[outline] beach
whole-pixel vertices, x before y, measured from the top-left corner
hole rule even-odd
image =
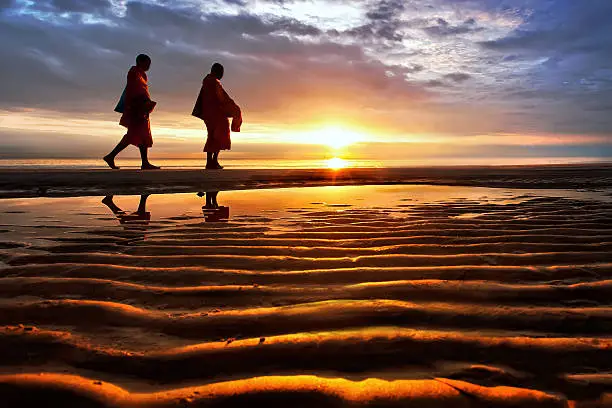
[[[114,170],[108,169],[0,169],[0,198],[23,197],[100,195],[110,194],[179,193],[214,189],[221,190],[320,186],[332,185],[396,184],[447,185],[510,188],[564,188],[569,189],[592,188],[604,188],[612,186],[612,164],[509,166],[440,166],[436,167],[313,169],[226,169],[222,170],[184,169],[165,169],[150,171],[131,169]]]
[[[57,406],[134,407],[355,406],[416,407],[612,407],[612,313],[610,292],[612,287],[612,167],[564,166],[309,170],[164,170],[152,172],[96,170],[0,171],[0,185],[0,349],[9,351],[0,355],[0,393],[9,406],[44,406],[51,399]]]
[[[1,73],[0,85],[0,408],[612,408],[612,0],[373,0],[369,1],[299,0],[0,0]]]

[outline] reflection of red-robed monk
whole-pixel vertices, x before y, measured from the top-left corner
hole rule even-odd
[[[115,148],[104,159],[111,168],[118,169],[114,162],[116,155],[130,145],[134,145],[138,147],[140,151],[142,163],[141,169],[159,169],[159,167],[152,165],[148,160],[148,150],[153,144],[150,126],[149,116],[157,103],[151,100],[148,88],[148,80],[146,72],[150,69],[151,59],[147,55],[139,54],[136,60],[136,66],[132,66],[127,75],[127,84],[123,94],[119,103],[114,110],[123,114],[119,124],[127,128],[127,132],[123,138]]]
[[[210,73],[204,79],[192,115],[204,120],[207,130],[207,139],[204,150],[207,154],[207,160],[206,169],[220,169],[224,168],[218,163],[218,155],[221,150],[231,150],[230,126],[228,118],[233,117],[231,130],[239,133],[242,122],[241,111],[237,104],[230,98],[223,88],[220,81],[225,73],[222,64],[216,63],[212,66]]]

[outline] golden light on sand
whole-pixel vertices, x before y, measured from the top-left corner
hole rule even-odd
[[[547,190],[537,186],[527,195],[513,183],[500,189],[489,166],[450,173],[457,180],[485,180],[477,186],[410,185],[344,185],[379,181],[382,173],[410,183],[415,170],[320,170],[299,176],[300,170],[269,170],[268,182],[276,188],[224,191],[202,185],[201,169],[179,174],[187,190],[202,187],[205,193],[135,195],[130,189],[114,197],[43,197],[0,200],[0,214],[11,235],[0,234],[0,247],[12,248],[16,238],[28,247],[36,246],[39,237],[30,230],[43,226],[49,246],[32,253],[18,250],[2,271],[26,276],[0,280],[0,290],[21,297],[3,302],[0,342],[9,343],[17,356],[48,350],[50,345],[70,353],[48,353],[49,364],[67,365],[65,374],[17,361],[0,363],[0,389],[8,389],[15,406],[32,406],[32,395],[53,395],[61,406],[173,406],[178,401],[194,406],[259,405],[264,398],[274,406],[287,406],[299,399],[306,405],[448,407],[488,406],[563,407],[609,406],[600,386],[609,379],[606,355],[612,344],[605,331],[585,330],[585,320],[600,328],[609,322],[609,307],[602,303],[572,305],[581,294],[575,291],[559,291],[554,282],[540,282],[530,265],[543,266],[543,273],[561,275],[596,300],[608,298],[608,283],[586,280],[584,270],[598,275],[608,271],[605,241],[595,251],[592,244],[612,235],[612,227],[604,224],[582,236],[557,238],[580,223],[594,225],[612,217],[607,192]],[[509,170],[520,183],[545,179],[568,183],[584,174],[584,167],[546,170]],[[349,152],[318,157],[319,168],[335,163],[356,169],[362,164]],[[397,375],[418,349],[426,366],[414,380]],[[54,175],[40,169],[47,186],[60,186],[79,177],[64,171]],[[224,341],[175,342],[194,333],[226,333]],[[552,377],[567,379],[553,384],[539,373],[558,355],[570,356],[554,364]],[[476,375],[499,379],[487,387],[455,379],[459,373],[468,380]],[[573,382],[585,383],[582,401],[572,402]],[[412,317],[417,328],[389,326],[399,317]],[[205,363],[219,361],[235,378],[218,378],[218,369]],[[517,373],[530,377],[528,389],[509,381]],[[106,181],[118,189],[126,187],[110,169]],[[207,278],[193,269],[204,261],[213,271]],[[39,185],[30,169],[21,176],[31,186]],[[78,245],[81,241],[109,243],[101,254],[97,246]],[[57,269],[57,261],[76,273],[65,276]],[[420,181],[443,180],[423,170]],[[395,358],[371,363],[393,348]],[[588,169],[596,183],[606,170]],[[538,218],[536,223],[523,221],[532,214],[555,214]],[[308,359],[310,376],[297,375]],[[168,360],[174,363],[173,370],[156,370]],[[482,291],[500,295],[487,304]],[[65,228],[48,230],[50,218]],[[229,218],[236,227],[229,229],[218,223]],[[356,367],[367,375],[352,381]],[[151,229],[162,223],[163,236]],[[330,364],[334,364],[335,378],[328,377]],[[204,302],[209,312],[193,309]],[[482,349],[487,348],[488,361],[482,362]],[[123,327],[134,327],[128,340]],[[106,335],[89,338],[94,329]],[[149,383],[169,384],[154,390]],[[66,227],[78,236],[66,238]],[[126,254],[125,237],[133,243]],[[172,178],[158,187],[175,185]],[[128,375],[130,390],[122,388]],[[389,374],[376,379],[379,369]],[[262,305],[261,294],[271,300]]]
[[[348,164],[346,160],[336,157],[334,157],[334,158],[327,160],[327,166],[328,168],[336,170],[345,168]]]

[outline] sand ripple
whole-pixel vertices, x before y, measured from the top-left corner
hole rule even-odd
[[[135,406],[296,406],[535,407],[610,406],[612,355],[612,205],[603,202],[541,197],[511,198],[505,203],[471,201],[459,198],[428,204],[405,202],[390,208],[332,207],[322,210],[303,209],[281,217],[242,217],[225,224],[209,224],[182,216],[143,226],[82,227],[66,232],[45,231],[33,242],[0,241],[4,266],[0,271],[0,351],[0,384],[0,394],[10,406],[42,405],[50,398],[64,406],[128,407]]]

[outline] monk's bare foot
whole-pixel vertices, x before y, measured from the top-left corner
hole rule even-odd
[[[115,165],[114,158],[109,156],[105,156],[103,159],[109,166],[112,169],[119,169],[119,167]]]
[[[217,162],[214,166],[215,169],[223,169],[224,167],[222,166]]]
[[[112,196],[105,196],[105,197],[102,201],[102,203],[108,206],[108,205],[112,205],[114,204],[113,200],[114,196],[110,195]]]
[[[125,212],[115,205],[114,200],[113,202],[114,196],[110,195],[105,197],[102,201],[102,203],[108,207],[113,213],[117,215],[120,214],[124,214]]]
[[[145,165],[142,165],[141,168],[143,170],[156,170],[161,169],[161,167],[153,165],[149,163]]]

